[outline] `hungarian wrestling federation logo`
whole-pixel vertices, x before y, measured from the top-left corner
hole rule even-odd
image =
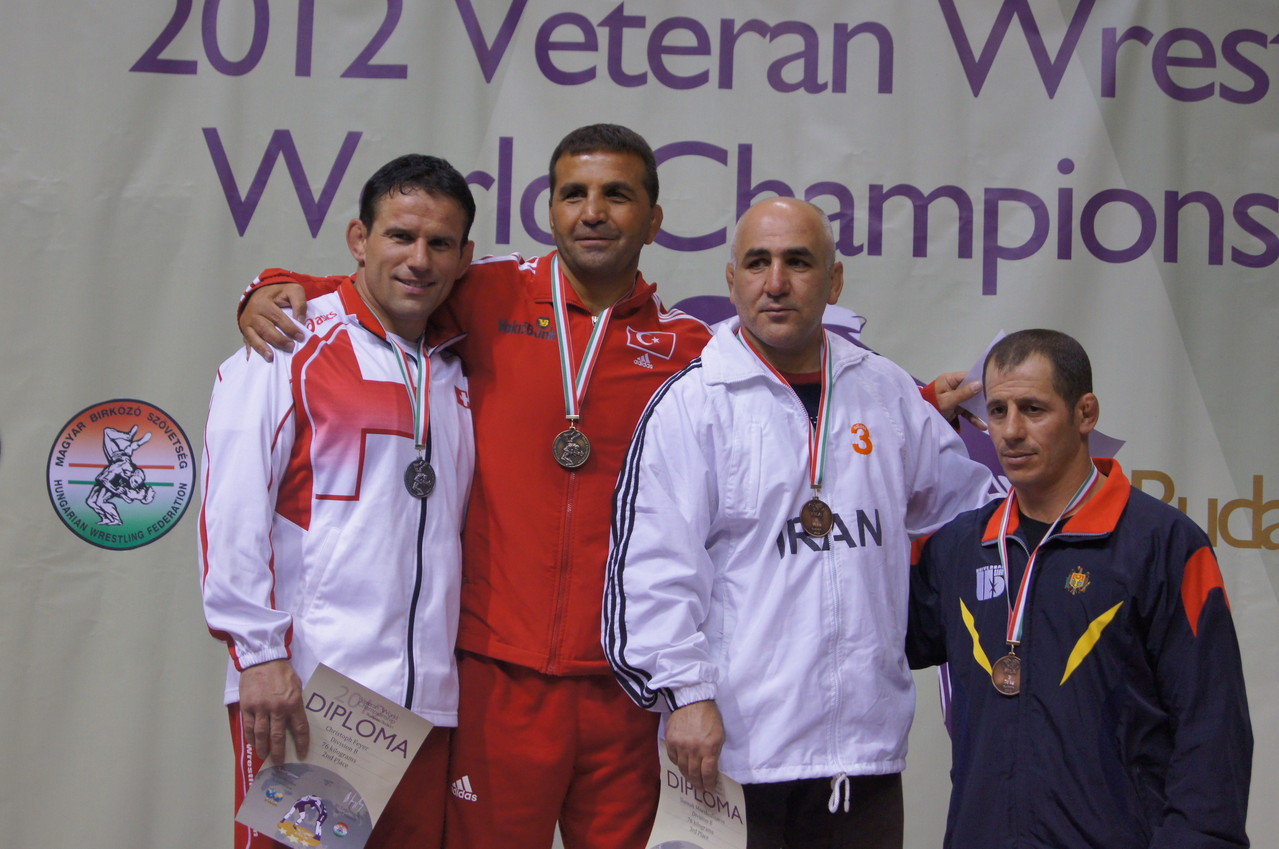
[[[105,549],[122,550],[137,548],[159,539],[179,522],[192,499],[195,468],[191,444],[180,426],[162,410],[148,403],[132,399],[115,399],[84,408],[65,424],[53,443],[47,463],[47,486],[53,508],[66,527],[87,542]]]

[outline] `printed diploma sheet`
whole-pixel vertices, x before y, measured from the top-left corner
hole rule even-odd
[[[655,823],[646,845],[647,849],[745,849],[747,840],[746,811],[742,786],[721,773],[716,789],[699,793],[683,776],[667,755],[665,741],[659,743],[662,785]]]
[[[265,766],[253,780],[235,820],[288,846],[362,848],[402,776],[432,727],[431,723],[322,664],[308,682],[303,698],[310,727],[310,745],[307,758],[299,761],[291,734],[287,740],[286,763]]]

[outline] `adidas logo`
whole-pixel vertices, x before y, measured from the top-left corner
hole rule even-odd
[[[469,776],[463,776],[451,784],[451,791],[453,795],[460,799],[473,802],[478,800],[476,795],[473,791],[470,783]]]
[[[635,364],[650,369],[654,368],[648,353],[643,353],[632,362]]]

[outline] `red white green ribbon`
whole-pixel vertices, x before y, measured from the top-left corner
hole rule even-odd
[[[1030,556],[1021,579],[1015,605],[1010,596],[1006,595],[1009,610],[1006,640],[1011,647],[1021,644],[1025,617],[1028,606],[1032,574],[1040,548],[1050,537],[1063,518],[1083,502],[1100,475],[1094,464],[1090,474],[1046,532]],[[1015,487],[1006,500],[1000,527],[998,545],[1000,559],[1006,582],[1009,575],[1007,552],[1007,530],[1011,516],[1016,506]]]
[[[414,443],[419,455],[424,457],[429,428],[429,401],[430,363],[425,347],[424,337],[418,343],[418,367],[415,378],[410,366],[412,355],[388,335],[388,339],[396,348],[398,355],[396,359],[408,397],[413,416]]]
[[[830,425],[829,420],[830,394],[828,390],[833,380],[832,366],[830,360],[827,332],[823,329],[821,352],[821,384],[816,425],[810,423],[808,443],[810,474],[810,483],[815,493],[820,490],[823,481]],[[803,405],[790,383],[749,341],[739,328],[736,334],[738,338],[782,384],[795,395],[797,401]]]
[[[396,360],[408,397],[410,408],[413,414],[413,431],[414,441],[419,457],[424,456],[429,432],[429,404],[430,362],[426,352],[425,333],[418,339],[418,358],[419,368],[414,379],[411,367],[412,354],[404,349],[395,336],[389,332],[375,312],[370,308],[369,312],[377,323],[386,341],[395,347],[397,354]]]
[[[568,285],[560,272],[558,254],[552,257],[552,299],[556,325],[556,336],[560,362],[562,383],[567,419],[573,423],[579,420],[581,405],[585,396],[592,372],[603,346],[603,342],[612,311],[612,305],[604,310],[596,319],[581,363],[574,378],[573,367],[574,355],[566,305],[565,289]]]

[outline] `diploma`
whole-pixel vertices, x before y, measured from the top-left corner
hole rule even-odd
[[[665,741],[659,743],[661,766],[661,788],[658,808],[653,829],[646,844],[647,849],[745,849],[747,840],[746,811],[742,785],[721,774],[714,790],[697,791],[683,776],[666,754]]]
[[[309,679],[303,697],[310,729],[311,743],[307,758],[299,760],[291,734],[286,740],[286,762],[262,769],[253,779],[235,820],[288,846],[362,848],[402,776],[433,726],[430,722],[322,664]]]

